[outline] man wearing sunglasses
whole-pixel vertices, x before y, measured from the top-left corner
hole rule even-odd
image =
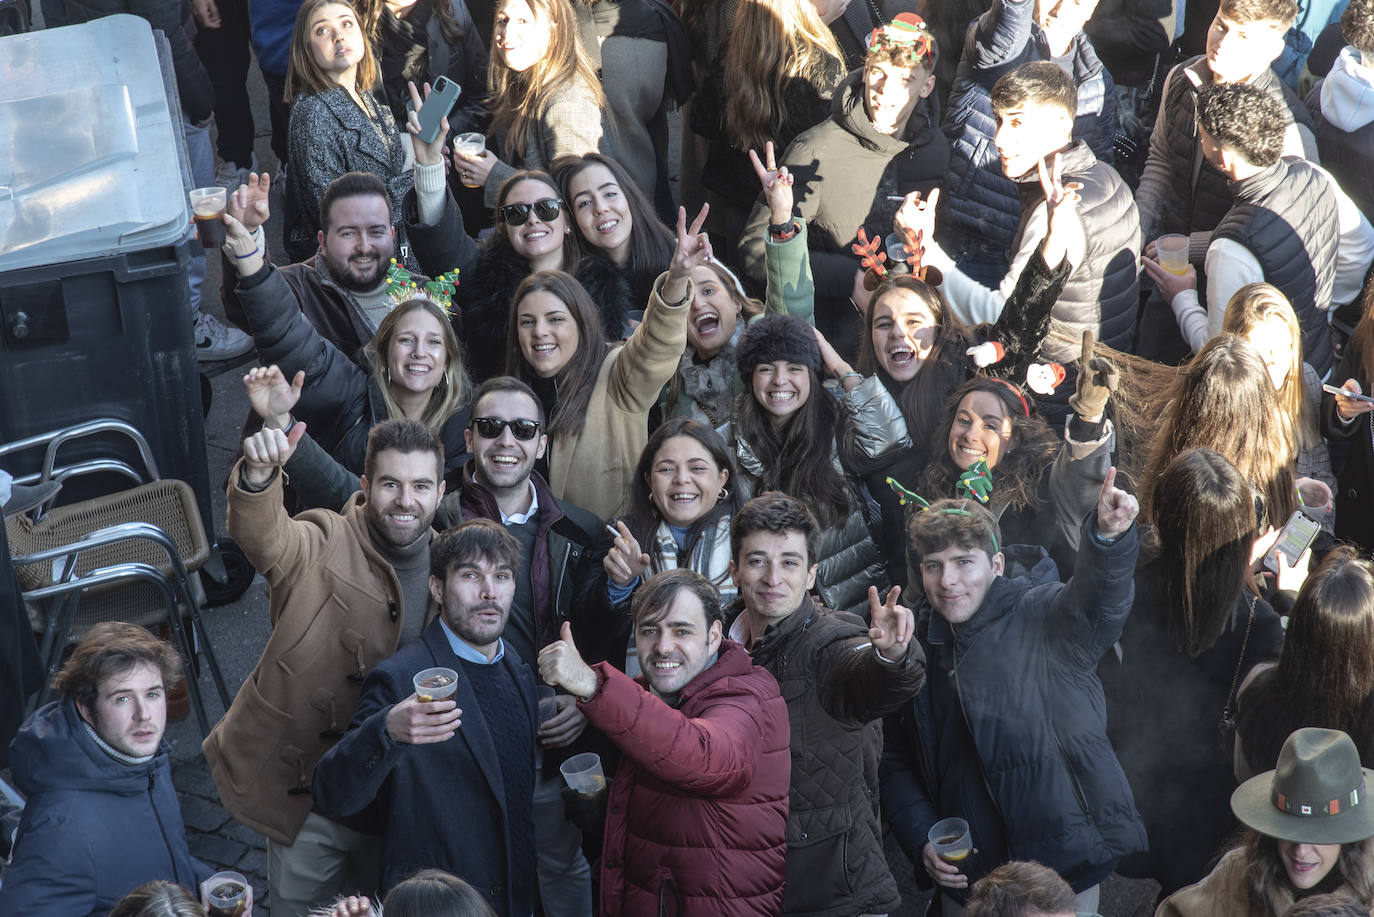
[[[465,443],[473,457],[465,469],[462,490],[442,500],[435,521],[441,530],[477,517],[499,522],[520,543],[521,553],[510,617],[502,636],[506,646],[537,672],[537,651],[558,639],[562,622],[570,620],[588,662],[608,660],[623,667],[630,622],[608,604],[602,562],[611,544],[602,521],[586,510],[555,499],[536,467],[544,458],[548,442],[542,405],[527,384],[508,375],[484,381],[474,396]],[[565,819],[558,765],[573,753],[585,750],[609,751],[609,743],[598,733],[584,734],[587,722],[570,693],[556,697],[558,712],[539,726],[537,739],[543,761],[535,782],[535,846],[544,912],[551,917],[591,914],[590,870],[581,852],[581,832]]]

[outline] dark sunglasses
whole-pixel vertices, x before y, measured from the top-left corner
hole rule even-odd
[[[539,219],[545,222],[550,222],[558,217],[564,204],[561,199],[547,198],[530,204],[526,203],[507,204],[497,209],[497,215],[500,220],[508,225],[517,226],[524,225],[528,220],[532,210]]]
[[[505,428],[509,427],[513,435],[517,440],[526,441],[530,440],[536,436],[540,428],[540,422],[527,419],[505,420],[489,417],[473,418],[470,422],[470,427],[476,430],[481,437],[488,439],[494,439],[499,438]]]

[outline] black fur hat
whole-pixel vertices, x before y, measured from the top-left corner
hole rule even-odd
[[[748,384],[757,365],[778,361],[787,361],[805,365],[819,372],[822,366],[821,353],[812,327],[801,320],[788,315],[773,314],[759,317],[748,326],[736,348],[736,365],[742,380]]]

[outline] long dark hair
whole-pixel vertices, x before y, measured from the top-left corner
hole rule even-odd
[[[755,492],[777,490],[802,501],[810,507],[823,528],[833,528],[843,524],[849,513],[849,489],[844,477],[835,467],[837,433],[841,423],[849,422],[825,389],[815,368],[807,367],[811,391],[806,402],[777,428],[754,396],[751,380],[745,380],[747,389],[736,398],[735,433],[751,446],[763,469]]]
[[[386,894],[384,913],[390,917],[494,917],[494,912],[484,898],[464,880],[436,869],[425,869],[397,884]]]
[[[673,257],[676,245],[675,235],[658,219],[652,204],[623,166],[614,160],[595,151],[577,156],[563,156],[554,161],[552,168],[564,199],[571,210],[574,206],[570,189],[571,182],[578,175],[592,165],[601,165],[611,172],[625,197],[631,218],[629,270],[637,278],[641,275],[650,275],[650,281],[666,270]],[[575,229],[573,235],[579,238],[583,253],[593,253],[603,257],[600,251],[581,235],[580,225],[570,212],[570,219]]]
[[[1226,458],[1211,449],[1190,449],[1178,455],[1155,481],[1156,536],[1164,571],[1165,609],[1169,636],[1176,650],[1194,658],[1211,647],[1227,627],[1247,578],[1256,529],[1253,493],[1248,483]]]
[[[1245,884],[1249,905],[1247,913],[1255,917],[1282,917],[1296,896],[1279,854],[1276,840],[1247,828],[1241,842],[1245,858]],[[1330,874],[1317,887],[1321,890],[1332,890],[1326,886],[1338,887],[1344,883],[1366,908],[1374,901],[1374,878],[1366,873],[1366,865],[1374,852],[1374,838],[1343,844]]]
[[[497,196],[496,207],[497,213],[505,205],[508,197],[516,185],[525,181],[533,181],[541,183],[549,187],[551,197],[562,200],[562,194],[556,181],[548,173],[538,170],[524,170],[515,173],[502,184]],[[581,249],[577,240],[577,232],[569,232],[564,237],[562,247],[564,269],[570,273],[574,273],[581,256]],[[485,244],[489,246],[503,246],[515,254],[509,238],[509,228],[503,220],[497,219],[493,231]],[[574,222],[565,205],[564,214],[571,228]]]
[[[1045,420],[1037,414],[1026,416],[1028,402],[1018,397],[1010,383],[985,377],[976,377],[958,387],[947,401],[944,417],[931,436],[933,449],[917,492],[931,500],[954,496],[956,481],[965,469],[956,466],[949,454],[947,440],[961,401],[972,392],[989,393],[997,398],[1012,425],[1010,441],[993,471],[995,481],[988,506],[998,517],[1006,509],[1018,510],[1030,505],[1037,497],[1042,477],[1047,474],[1059,446],[1057,439]]]
[[[551,441],[567,436],[580,435],[585,423],[587,408],[602,364],[610,349],[604,338],[600,311],[580,283],[571,275],[562,271],[539,271],[526,278],[517,289],[512,301],[507,332],[507,372],[538,390],[541,380],[527,362],[520,348],[518,332],[519,304],[529,295],[536,292],[546,292],[556,297],[567,307],[577,326],[579,341],[577,351],[553,379],[557,397],[547,430]]]
[[[718,500],[713,508],[689,527],[684,547],[690,551],[702,531],[722,519],[731,518],[745,502],[734,462],[727,443],[717,432],[705,424],[691,418],[680,417],[669,420],[657,428],[648,441],[637,465],[632,482],[626,524],[644,551],[649,551],[662,516],[650,499],[649,479],[657,453],[667,441],[675,437],[688,437],[695,440],[707,451],[718,470],[727,470],[726,496]]]
[[[859,341],[858,371],[866,375],[877,374],[886,389],[892,394],[901,410],[913,442],[920,443],[933,434],[946,411],[946,401],[950,393],[964,381],[965,372],[962,352],[969,344],[968,331],[951,311],[942,293],[937,289],[909,275],[898,275],[888,279],[874,291],[869,307],[864,316],[864,328]],[[898,382],[887,373],[877,359],[873,341],[873,326],[876,309],[882,298],[899,290],[910,292],[931,310],[937,321],[937,330],[931,351],[915,377],[907,382]]]

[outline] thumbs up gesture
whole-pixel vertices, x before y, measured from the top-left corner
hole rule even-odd
[[[583,700],[589,699],[597,690],[598,680],[596,673],[585,663],[575,645],[569,623],[565,621],[562,625],[560,639],[551,643],[540,651],[537,662],[540,674],[544,682],[555,687],[561,686],[569,692]]]

